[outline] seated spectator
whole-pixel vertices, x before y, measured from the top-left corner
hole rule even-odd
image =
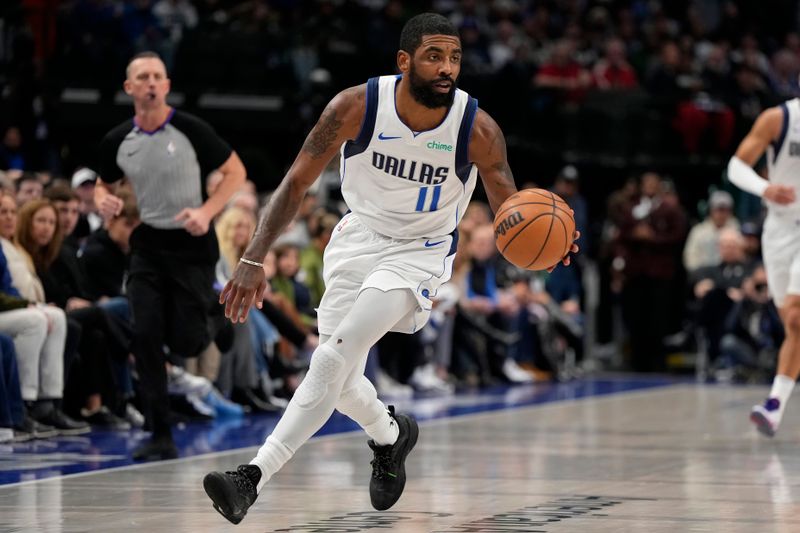
[[[220,389],[235,401],[256,411],[271,412],[284,408],[284,403],[274,396],[268,360],[272,353],[272,346],[279,340],[278,332],[264,314],[260,313],[254,308],[251,312],[249,321],[243,324],[233,324],[234,336],[232,348],[223,355],[218,381]],[[256,227],[256,220],[253,212],[237,207],[228,207],[217,220],[216,227],[220,249],[220,258],[216,267],[217,284],[221,286],[226,283],[243,253]]]
[[[71,180],[71,187],[79,199],[79,204],[78,208],[80,215],[75,230],[69,234],[81,242],[92,233],[102,228],[103,222],[102,218],[99,214],[94,199],[94,191],[97,178],[97,174],[89,168],[84,167],[76,170],[73,174]]]
[[[0,144],[0,170],[11,170],[22,171],[26,170],[26,160],[22,147],[22,135],[20,129],[15,126],[9,126],[4,133],[2,144]]]
[[[695,154],[700,151],[702,138],[707,131],[713,131],[713,139],[716,147],[720,150],[727,150],[732,140],[734,132],[734,116],[730,108],[720,101],[709,100],[707,93],[703,93],[704,85],[703,79],[691,69],[691,63],[686,60],[677,44],[673,42],[667,42],[661,47],[660,61],[652,70],[648,78],[648,87],[654,98],[654,102],[659,110],[672,117],[672,126],[681,136],[684,148],[689,153]]]
[[[552,190],[564,200],[572,210],[576,228],[581,231],[581,236],[577,242],[582,249],[587,251],[588,245],[589,224],[588,209],[586,200],[580,192],[579,172],[575,166],[571,165],[566,165],[556,176]],[[582,260],[576,257],[577,262]]]
[[[733,307],[726,317],[720,345],[720,356],[717,362],[715,376],[718,380],[727,381],[733,380],[750,381],[751,376],[767,381],[773,373],[778,351],[783,341],[785,333],[778,311],[769,295],[766,272],[763,266],[759,265],[753,271],[752,275],[743,282],[741,293],[733,293],[735,299]]]
[[[339,220],[338,216],[328,213],[323,213],[313,225],[310,245],[303,250],[300,255],[300,274],[298,278],[305,286],[309,288],[312,308],[318,307],[325,290],[325,286],[323,278],[323,257],[325,249]]]
[[[84,408],[80,409],[81,416],[92,424],[113,429],[130,429],[130,424],[113,414],[103,403],[103,395],[107,404],[115,404],[120,400],[112,369],[112,358],[118,361],[127,361],[129,350],[129,334],[102,309],[92,304],[86,297],[83,276],[77,258],[62,250],[62,237],[57,210],[48,200],[35,200],[28,203],[21,209],[16,234],[17,242],[32,258],[38,277],[42,280],[47,300],[56,304],[67,312],[67,317],[73,322],[74,342],[77,347],[81,371],[70,374],[68,369],[67,375],[81,381],[73,399],[84,403]]]
[[[574,105],[580,103],[584,98],[587,90],[591,85],[592,81],[591,74],[582,67],[574,58],[575,51],[572,42],[566,39],[560,41],[553,47],[549,61],[542,65],[533,80],[536,88],[556,90],[556,96],[561,102]]]
[[[519,312],[519,307],[513,296],[502,289],[498,283],[497,262],[498,255],[494,239],[494,231],[492,225],[488,224],[474,228],[469,246],[471,258],[468,272],[464,277],[464,286],[459,306],[460,318],[459,331],[469,335],[470,339],[465,341],[470,345],[480,379],[484,382],[491,382],[492,375],[501,376],[511,382],[532,382],[531,376],[519,367],[510,356],[509,347],[518,337],[509,333],[510,323]]]
[[[16,201],[19,207],[30,201],[41,198],[43,193],[43,185],[37,176],[32,173],[24,173],[15,181],[16,195]]]
[[[627,60],[625,43],[620,39],[616,38],[611,38],[605,45],[605,56],[597,62],[593,69],[593,75],[595,86],[601,90],[628,89],[635,89],[638,85],[638,81],[636,73]]]
[[[129,265],[130,235],[140,222],[139,213],[131,192],[121,191],[117,194],[123,201],[123,207],[120,213],[106,223],[106,227],[90,235],[86,241],[79,258],[86,279],[85,288],[89,299],[93,301],[108,299],[124,298],[124,281]]]
[[[702,329],[708,341],[708,351],[711,361],[715,360],[719,353],[719,346],[725,319],[736,301],[741,299],[742,284],[750,274],[748,265],[745,263],[744,244],[741,234],[737,229],[723,229],[719,236],[719,247],[720,261],[717,265],[700,268],[690,274],[690,280],[697,303],[696,322]]]
[[[64,390],[64,359],[67,328],[64,313],[59,309],[23,299],[12,285],[5,255],[0,250],[0,332],[13,338],[16,353],[21,396],[27,408],[27,413],[21,422],[14,426],[17,431],[43,438],[60,433],[66,435],[75,435],[89,432],[88,424],[74,420],[63,413],[60,406]]]
[[[0,334],[0,443],[11,441],[22,442],[34,438],[34,434],[26,433],[22,428],[25,416],[17,365],[17,357],[12,338],[4,334]]]
[[[705,267],[717,265],[720,261],[719,252],[719,234],[725,229],[738,229],[739,223],[733,214],[734,203],[730,193],[719,190],[712,193],[708,201],[708,215],[704,221],[692,227],[687,237],[683,252],[683,262],[685,269],[689,272]]]
[[[742,223],[740,230],[744,239],[745,261],[749,264],[754,266],[760,264],[762,260],[761,235],[762,231],[760,224],[750,221]]]
[[[284,296],[295,308],[300,315],[303,322],[307,327],[314,327],[316,323],[316,313],[311,304],[311,294],[308,288],[296,278],[300,270],[299,256],[299,249],[291,244],[284,244],[274,247],[276,263],[276,271],[271,283],[273,291]]]

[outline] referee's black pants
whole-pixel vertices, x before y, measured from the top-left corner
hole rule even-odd
[[[146,415],[152,426],[154,438],[171,435],[169,420],[169,406],[164,351],[164,345],[168,346],[171,352],[186,357],[195,357],[210,343],[210,336],[207,320],[213,297],[214,264],[166,251],[137,250],[133,249],[127,290],[130,301],[134,326],[133,350],[139,375],[141,393]]]

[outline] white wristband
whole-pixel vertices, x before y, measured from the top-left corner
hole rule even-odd
[[[263,263],[258,262],[246,259],[242,257],[239,261],[242,263],[253,266],[258,267],[262,267],[263,269]]]
[[[768,181],[760,177],[752,168],[752,167],[734,155],[730,160],[727,168],[729,180],[735,185],[741,189],[752,194],[762,197],[769,184]]]

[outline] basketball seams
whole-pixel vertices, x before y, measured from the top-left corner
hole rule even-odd
[[[550,225],[546,234],[543,240],[539,251],[532,261],[527,264],[525,268],[527,269],[536,262],[541,255],[543,251],[549,240],[553,227],[554,223],[553,219],[557,217],[556,212],[556,202],[555,198],[552,193],[548,191],[550,198],[552,202],[552,211],[549,213],[550,217]],[[523,227],[517,234],[521,233],[524,229]],[[544,215],[548,213],[542,214]]]
[[[494,218],[494,228],[497,233],[498,227],[505,228],[504,232],[495,236],[499,251],[510,261],[521,268],[537,270],[549,266],[543,263],[553,261],[555,265],[568,253],[572,240],[569,234],[568,222],[575,224],[568,204],[553,192],[539,189],[519,191],[504,201]],[[557,245],[558,239],[553,234],[556,225],[552,218],[557,218],[561,226],[562,247]],[[550,219],[546,228],[538,220],[549,215]],[[521,241],[516,238],[521,234],[525,234]],[[539,243],[539,249],[534,248]],[[534,218],[527,219],[530,215]]]
[[[495,217],[495,221],[502,215],[506,213],[512,209],[525,205],[553,205],[548,202],[522,202],[520,203],[516,203],[512,205],[507,207],[501,211],[498,211]],[[562,203],[568,207],[566,208],[562,207],[556,199],[556,208],[566,214],[570,214],[568,206],[565,201]]]
[[[566,225],[566,223],[562,220],[560,216],[555,215],[555,218],[561,223],[563,230],[564,236],[565,248],[564,255],[566,255],[571,244],[571,242],[568,236]]]
[[[550,213],[540,213],[530,220],[523,226],[519,228],[517,232],[512,236],[510,237],[501,251],[501,253],[505,253],[508,247],[511,243],[515,239],[522,233],[523,233],[526,228],[532,224],[537,220],[542,217],[547,216],[552,214]]]

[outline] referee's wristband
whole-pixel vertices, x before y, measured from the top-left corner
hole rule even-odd
[[[238,260],[242,263],[253,266],[263,268],[263,263],[250,260],[243,257]]]

